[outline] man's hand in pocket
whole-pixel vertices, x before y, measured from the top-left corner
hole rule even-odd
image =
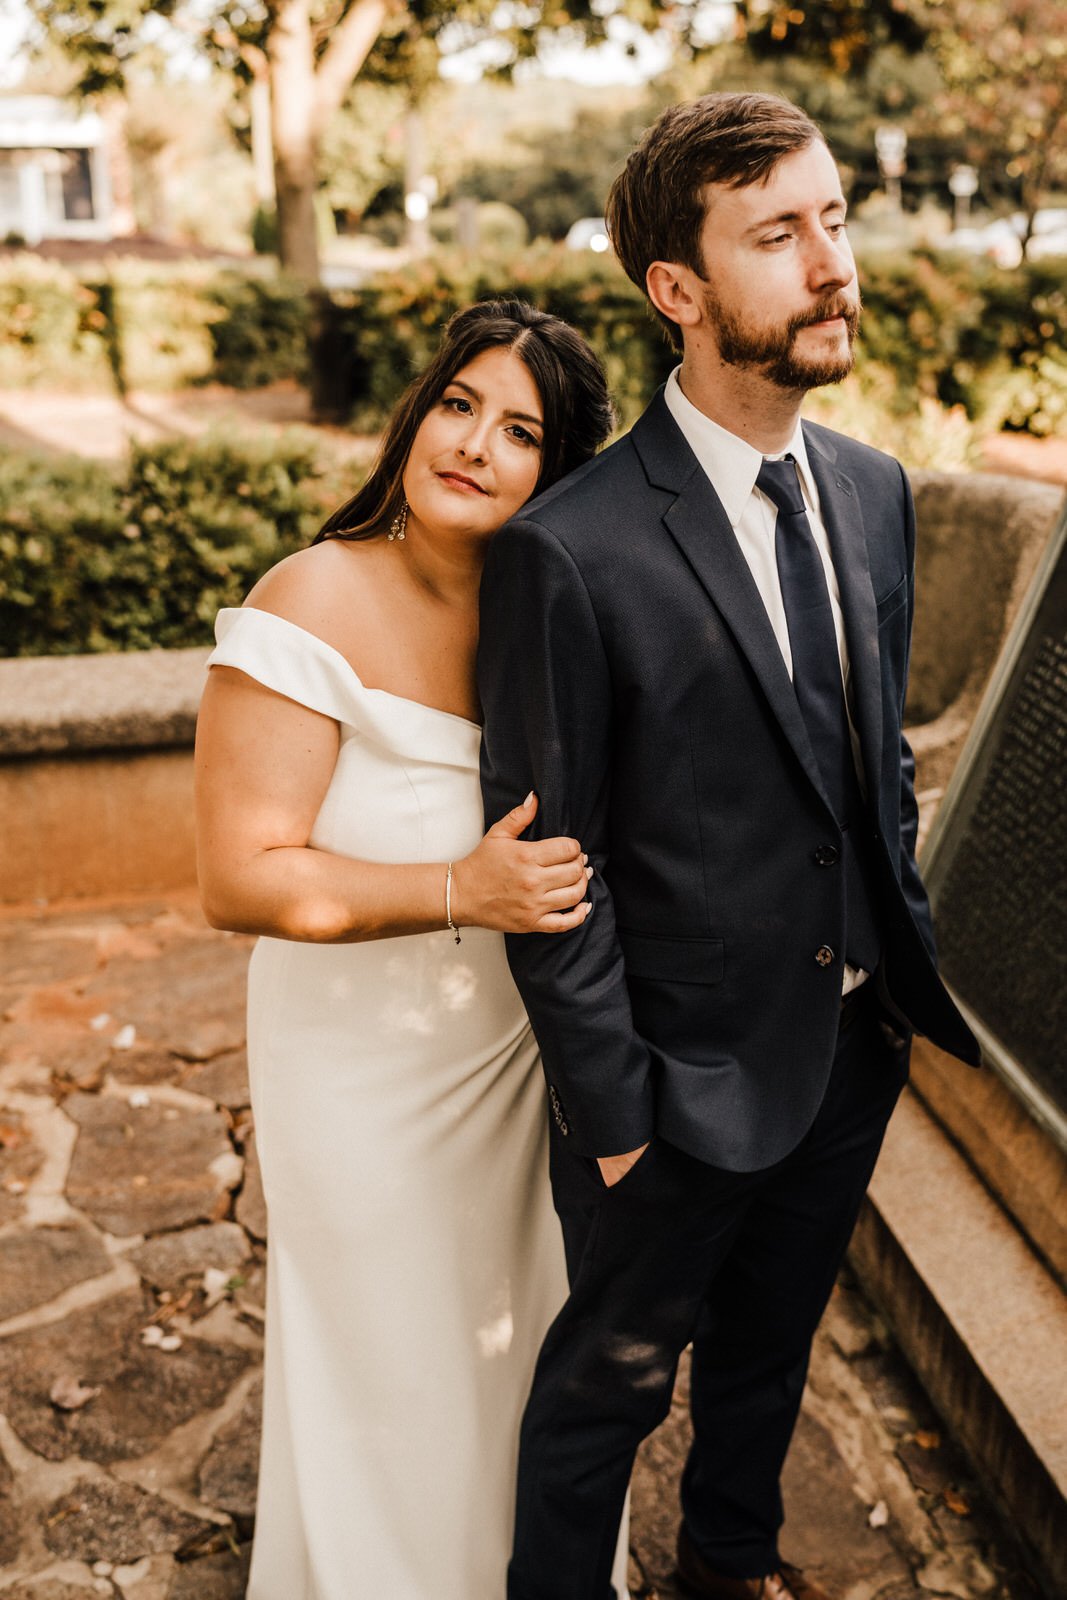
[[[597,1159],[601,1174],[605,1184],[609,1188],[621,1180],[638,1161],[648,1148],[648,1142],[630,1152]]]

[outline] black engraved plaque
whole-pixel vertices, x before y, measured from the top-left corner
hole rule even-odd
[[[1062,1112],[1067,1112],[1067,615],[1067,518],[1062,520],[976,719],[974,732],[949,789],[931,846],[927,882],[936,915],[941,970],[957,996],[1004,1050],[1014,1067]]]

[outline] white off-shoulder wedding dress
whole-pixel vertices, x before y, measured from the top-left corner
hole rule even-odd
[[[502,1600],[511,1537],[519,1423],[541,1338],[567,1292],[562,1247],[548,1185],[544,1086],[536,1048],[497,933],[465,928],[459,946],[448,932],[325,947],[261,937],[253,952],[249,975],[248,1048],[252,1101],[269,1218],[264,1423],[250,1600]],[[480,729],[466,719],[363,685],[344,657],[310,632],[272,614],[245,607],[220,612],[211,664],[236,668],[275,692],[340,723],[338,761],[309,842],[324,851],[382,862],[449,861],[472,851],[483,833],[478,773]],[[625,1597],[625,1536],[621,1537],[616,1592]]]

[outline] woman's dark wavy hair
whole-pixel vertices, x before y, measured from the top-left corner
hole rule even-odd
[[[548,486],[591,457],[610,434],[616,420],[602,366],[586,341],[567,323],[520,300],[510,299],[480,301],[454,314],[446,326],[439,349],[423,373],[409,386],[390,418],[374,468],[362,488],[329,517],[313,542],[332,537],[362,540],[384,532],[400,511],[404,500],[402,477],[414,439],[422,422],[459,370],[487,349],[509,349],[525,363],[542,399],[544,422],[540,471],[534,493]]]

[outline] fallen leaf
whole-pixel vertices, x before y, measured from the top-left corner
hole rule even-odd
[[[923,1450],[935,1450],[941,1447],[941,1437],[938,1432],[926,1430],[917,1430],[914,1436],[915,1441]]]
[[[85,1406],[101,1392],[99,1387],[85,1386],[73,1375],[65,1374],[56,1379],[49,1391],[50,1402],[58,1409],[65,1411],[75,1411]]]
[[[84,1504],[80,1502],[76,1502],[63,1507],[45,1518],[45,1526],[52,1527],[70,1517],[83,1513],[85,1509]]]
[[[871,1528],[878,1528],[886,1526],[889,1520],[889,1511],[885,1500],[880,1500],[873,1506],[868,1515],[868,1523]]]
[[[948,1509],[956,1515],[962,1517],[969,1516],[971,1512],[971,1507],[968,1501],[957,1491],[950,1487],[945,1489],[943,1493],[943,1500]]]

